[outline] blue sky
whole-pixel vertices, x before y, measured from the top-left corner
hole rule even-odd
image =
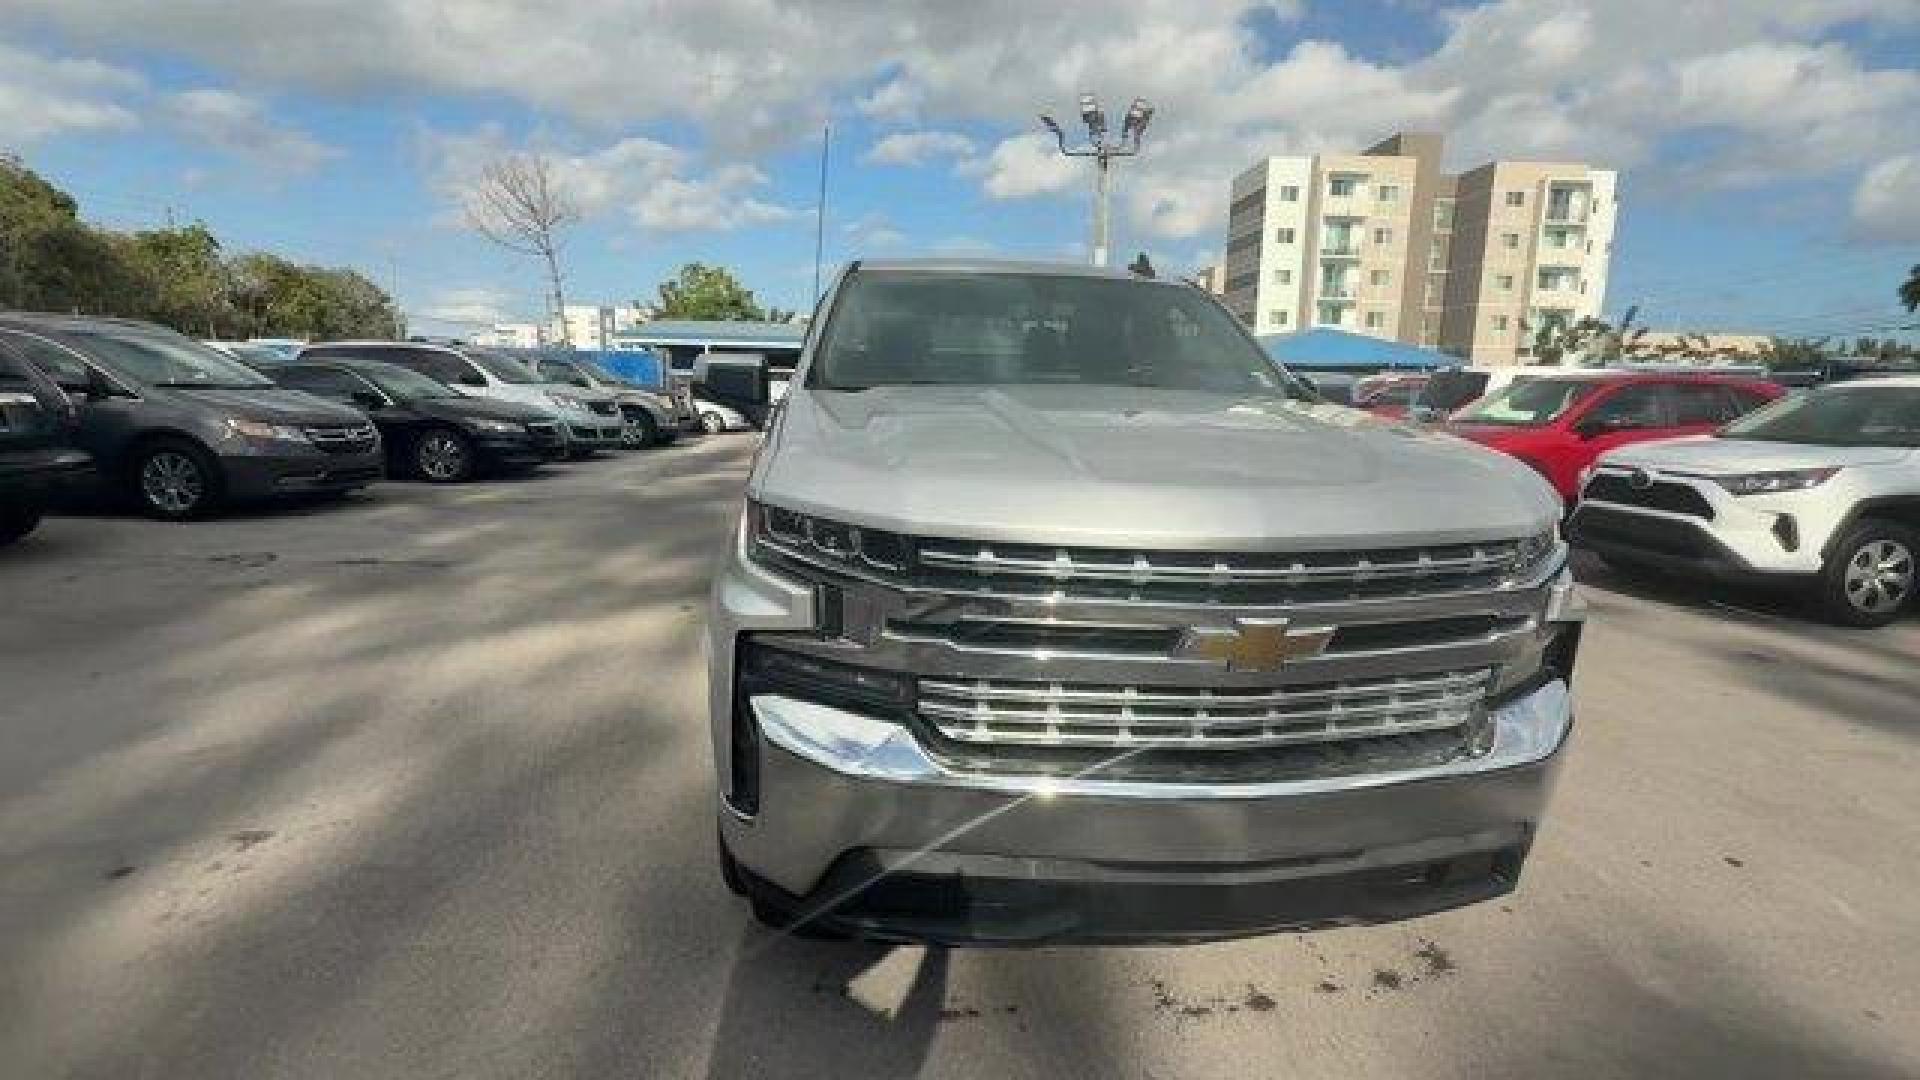
[[[1505,0],[1478,6],[1220,0],[871,5],[720,0],[694,5],[588,0],[566,5],[369,0],[332,12],[293,2],[11,0],[0,16],[0,144],[79,196],[88,216],[124,227],[203,219],[235,248],[262,248],[391,280],[420,328],[459,331],[475,320],[536,317],[542,301],[538,267],[467,233],[455,208],[463,180],[491,155],[532,149],[554,156],[588,213],[568,245],[569,299],[617,303],[646,297],[675,266],[697,260],[733,266],[764,301],[789,308],[810,302],[820,125],[832,121],[826,260],[945,251],[1079,259],[1085,250],[1089,175],[1046,152],[1032,114],[1069,111],[1079,89],[1098,91],[1116,113],[1137,93],[1158,106],[1144,156],[1121,167],[1115,199],[1116,252],[1149,251],[1160,268],[1189,272],[1220,250],[1229,177],[1261,154],[1353,150],[1402,126],[1444,130],[1455,167],[1495,157],[1583,159],[1622,171],[1622,211],[1607,310],[1635,304],[1659,327],[1846,335],[1914,321],[1893,302],[1893,285],[1920,256],[1920,8],[1909,0],[1757,0],[1696,14],[1664,1]]]

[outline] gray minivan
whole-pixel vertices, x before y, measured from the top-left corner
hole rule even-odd
[[[376,429],[360,411],[278,386],[235,359],[158,325],[127,320],[0,312],[0,337],[53,378],[79,406],[75,443],[92,455],[103,475],[123,487],[149,515],[179,521],[209,514],[226,502],[303,493],[347,493],[383,478],[383,453]]]

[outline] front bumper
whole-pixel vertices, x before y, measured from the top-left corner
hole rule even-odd
[[[385,474],[383,449],[377,443],[363,452],[333,453],[317,450],[264,451],[243,455],[221,456],[228,495],[241,500],[307,493],[351,490],[367,486],[382,479]]]
[[[1826,490],[1735,497],[1709,478],[1645,470],[1651,485],[1639,491],[1614,483],[1606,497],[1593,497],[1593,480],[1567,522],[1568,541],[1599,553],[1665,568],[1672,571],[1740,582],[1781,581],[1820,573],[1824,548],[1841,521],[1837,509],[1851,500],[1828,498]],[[1596,471],[1595,478],[1623,479],[1632,474],[1627,467],[1610,465]],[[1659,498],[1661,492],[1686,496],[1684,504]]]
[[[592,419],[569,418],[566,422],[568,439],[575,449],[615,449],[622,445],[623,425],[618,417],[596,417]]]
[[[529,435],[514,435],[495,433],[484,433],[474,438],[474,445],[482,462],[491,467],[523,468],[538,464],[565,453],[564,442],[556,439],[544,445]]]
[[[905,728],[839,709],[774,695],[750,699],[758,730],[759,807],[751,818],[722,805],[722,839],[749,884],[785,909],[829,926],[876,938],[960,943],[1163,942],[1207,940],[1293,929],[1392,921],[1481,901],[1512,890],[1543,811],[1573,715],[1567,686],[1556,680],[1497,710],[1493,749],[1468,761],[1424,769],[1268,784],[1196,785],[1110,781],[1090,772],[1060,777],[961,774],[929,757]]]

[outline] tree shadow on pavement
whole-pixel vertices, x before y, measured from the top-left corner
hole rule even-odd
[[[743,934],[730,972],[713,1041],[707,1076],[719,1080],[747,1077],[908,1077],[920,1072],[942,1021],[950,958],[946,949],[898,947],[867,942],[809,941],[752,926]]]

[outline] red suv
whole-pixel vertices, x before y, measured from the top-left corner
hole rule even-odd
[[[1702,374],[1587,371],[1547,374],[1513,384],[1454,413],[1443,429],[1514,456],[1540,472],[1571,506],[1576,500],[1583,472],[1604,452],[1625,444],[1711,432],[1727,422],[1784,394],[1780,386],[1760,379]]]

